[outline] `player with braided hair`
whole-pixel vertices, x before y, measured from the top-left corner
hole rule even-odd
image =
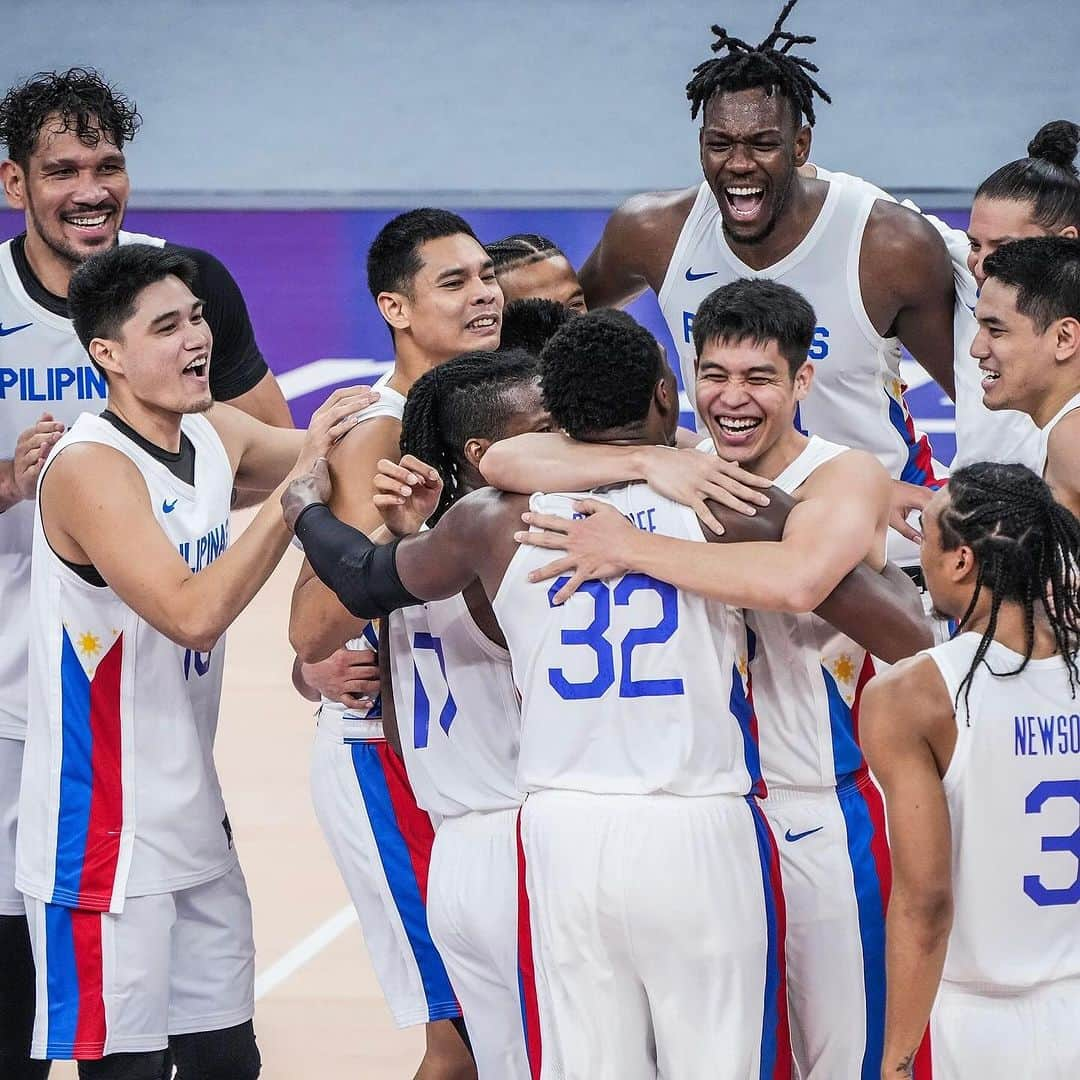
[[[494,262],[497,279],[507,303],[524,298],[543,298],[556,301],[579,313],[586,311],[584,294],[574,268],[565,255],[552,240],[540,234],[515,234],[484,246]]]
[[[916,1076],[913,1053],[930,1021],[934,1078],[1074,1077],[1080,1073],[1080,1040],[1074,1020],[1080,1007],[1080,947],[1076,906],[1080,901],[1080,850],[1075,829],[1080,800],[1080,721],[1076,698],[1080,641],[1080,523],[1025,466],[982,463],[960,469],[923,511],[922,567],[935,607],[960,623],[957,637],[898,665],[869,683],[863,695],[863,747],[885,792],[893,862],[893,891],[888,917],[888,1002],[883,1076]]]
[[[428,924],[461,1006],[481,1080],[529,1080],[529,1069],[519,993],[516,821],[523,795],[516,781],[520,712],[504,638],[482,588],[476,583],[452,597],[395,611],[388,618],[389,659],[384,658],[383,720],[389,738],[397,740],[418,805],[439,822],[431,852],[426,901]],[[550,430],[551,420],[541,400],[536,360],[519,350],[467,353],[421,376],[410,390],[402,421],[402,462],[381,461],[374,500],[392,530],[400,535],[418,531],[435,499],[438,508],[426,519],[432,525],[463,496],[486,484],[476,465],[491,444],[520,432]],[[412,499],[401,492],[417,476],[424,478]]]
[[[715,26],[714,57],[697,66],[686,89],[693,117],[702,117],[699,141],[704,182],[688,189],[635,195],[615,211],[580,274],[589,308],[626,305],[647,288],[654,289],[679,353],[685,387],[694,385],[693,319],[700,303],[714,289],[740,277],[767,277],[790,286],[808,298],[819,316],[808,358],[818,365],[814,391],[800,407],[798,422],[802,431],[876,455],[895,481],[892,525],[901,529],[908,509],[924,504],[936,480],[930,444],[915,428],[904,400],[898,365],[902,342],[951,397],[953,390],[953,280],[948,255],[938,233],[918,215],[857,186],[830,182],[799,173],[810,157],[815,98],[830,100],[816,77],[817,66],[793,50],[816,40],[784,28],[795,2],[788,0],[767,37],[755,47]],[[892,536],[891,557],[903,557],[901,538]],[[914,547],[907,547],[907,560],[915,561]]]

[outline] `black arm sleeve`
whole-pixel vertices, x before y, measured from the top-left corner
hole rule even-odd
[[[214,337],[210,370],[211,391],[215,400],[228,401],[253,389],[270,370],[257,344],[244,298],[237,283],[223,263],[211,254],[203,250],[169,244],[168,248],[180,251],[194,261],[199,269],[195,292],[204,302],[204,315]]]
[[[303,545],[307,559],[319,579],[332,590],[347,610],[356,617],[370,620],[387,616],[391,611],[423,602],[403,587],[396,566],[396,552],[400,540],[387,545],[376,545],[362,532],[340,521],[325,504],[318,503],[307,506],[295,521],[295,534]]]

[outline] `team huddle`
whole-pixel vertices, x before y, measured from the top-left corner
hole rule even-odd
[[[334,390],[303,432],[295,430],[230,273],[208,253],[120,230],[130,186],[122,150],[140,124],[133,105],[92,71],[38,74],[0,102],[4,193],[27,227],[0,250],[0,597],[4,612],[0,710],[0,1078],[42,1078],[59,1058],[95,1080],[251,1080],[258,1076],[251,908],[213,758],[227,630],[295,543],[305,553],[288,617],[296,690],[319,705],[310,777],[316,816],[358,913],[372,964],[396,1024],[427,1029],[417,1080],[850,1080],[1080,1076],[1080,707],[1080,173],[1080,126],[1056,120],[979,186],[964,234],[856,177],[810,161],[815,99],[830,100],[788,29],[792,0],[757,47],[722,30],[686,89],[700,132],[703,182],[685,190],[637,195],[615,211],[578,275],[552,238],[522,234],[483,244],[459,214],[423,207],[391,218],[367,251],[367,285],[392,338],[394,367],[374,385]],[[957,453],[949,476],[908,413],[899,366],[902,345],[955,402]],[[680,387],[663,346],[621,307],[653,290],[674,340],[697,431],[680,427]],[[259,505],[243,534],[230,538],[231,510]]]

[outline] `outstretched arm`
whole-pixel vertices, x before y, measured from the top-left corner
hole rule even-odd
[[[952,724],[951,701],[934,662],[920,655],[869,681],[862,696],[860,734],[869,765],[885,793],[893,874],[887,921],[887,997],[885,1047],[882,1076],[914,1077],[914,1060],[925,1031],[941,977],[952,919],[951,844],[949,813],[938,764],[926,734],[929,723]]]

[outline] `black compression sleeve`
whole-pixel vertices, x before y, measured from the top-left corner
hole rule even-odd
[[[387,545],[375,545],[364,533],[338,520],[326,505],[320,503],[307,506],[297,518],[294,531],[303,546],[307,559],[320,580],[332,590],[347,610],[358,618],[371,619],[384,617],[394,610],[423,602],[403,587],[396,565],[396,552],[399,540]]]

